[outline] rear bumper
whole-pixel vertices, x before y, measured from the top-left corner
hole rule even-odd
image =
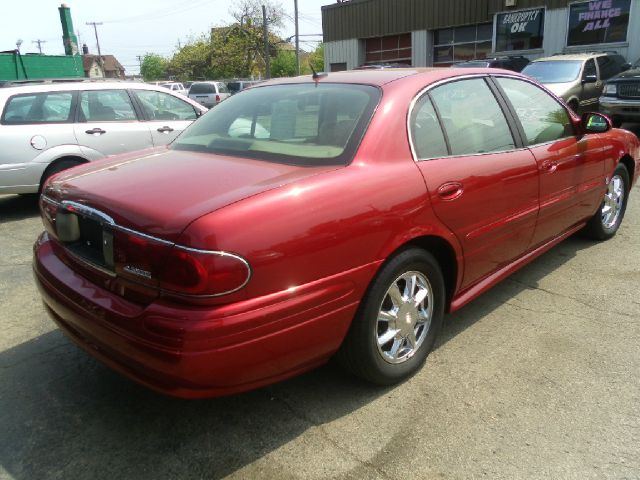
[[[171,305],[159,300],[147,306],[134,304],[90,282],[73,271],[54,254],[47,235],[43,234],[34,247],[34,275],[48,312],[61,329],[75,342],[107,365],[137,382],[162,393],[185,398],[211,397],[236,393],[279,381],[315,367],[327,361],[340,345],[355,313],[359,299],[376,267],[371,265],[303,286],[293,292],[282,292],[263,298],[221,306],[200,307]]]
[[[621,99],[609,97],[600,97],[600,111],[605,114],[613,118],[621,121],[640,122],[640,99],[636,100],[630,99]]]
[[[14,164],[10,164],[0,165],[0,194],[14,194],[35,193],[38,191],[40,180],[44,171],[49,163],[42,163],[32,162],[34,163]]]

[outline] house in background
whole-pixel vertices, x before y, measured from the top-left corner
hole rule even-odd
[[[85,77],[92,78],[104,78],[125,79],[125,69],[113,55],[103,55],[101,56],[89,54],[86,45],[83,45],[83,64]]]

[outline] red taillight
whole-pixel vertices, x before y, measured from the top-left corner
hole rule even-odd
[[[176,246],[147,237],[116,230],[114,234],[114,267],[117,275],[173,294],[195,296],[214,296],[233,292],[245,285],[251,273],[248,264],[239,257],[222,252],[205,251]]]
[[[151,286],[157,287],[159,276],[168,253],[173,246],[150,238],[131,233],[115,230],[113,234],[113,256],[115,272],[118,276]]]
[[[222,252],[203,251],[178,247],[174,247],[169,254],[159,279],[160,289],[186,295],[207,296],[220,295],[233,292],[243,287],[249,279],[250,273],[248,264],[239,257]]]
[[[220,95],[216,94],[216,103],[219,103],[220,101]]]

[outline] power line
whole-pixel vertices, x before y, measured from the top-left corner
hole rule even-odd
[[[104,63],[102,57],[97,30],[97,26],[99,25],[103,25],[103,22],[86,22],[86,25],[90,25],[93,26],[97,45],[99,63],[101,67],[103,74],[104,75],[105,75],[104,68]]]
[[[45,40],[38,39],[31,42],[37,44],[40,55],[42,55],[42,44],[48,42]]]

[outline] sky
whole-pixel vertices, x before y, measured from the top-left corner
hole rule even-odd
[[[230,23],[232,19],[228,9],[238,1],[226,0],[65,0],[71,10],[74,28],[79,37],[79,44],[86,43],[91,54],[97,54],[96,42],[93,28],[85,22],[104,22],[97,27],[102,54],[113,54],[124,65],[127,74],[139,73],[138,56],[150,52],[170,57],[180,44],[184,44],[189,38],[209,31],[211,27]],[[3,0],[3,13],[0,19],[0,51],[16,49],[16,40],[22,39],[21,53],[39,52],[36,40],[43,40],[42,53],[50,55],[64,54],[58,8],[63,1],[59,0]],[[334,4],[336,0],[298,0],[300,39],[300,48],[307,50],[313,50],[322,36],[302,36],[322,33],[321,22],[321,5]],[[275,0],[282,5],[287,15],[284,28],[278,33],[285,38],[294,34],[294,0]]]

